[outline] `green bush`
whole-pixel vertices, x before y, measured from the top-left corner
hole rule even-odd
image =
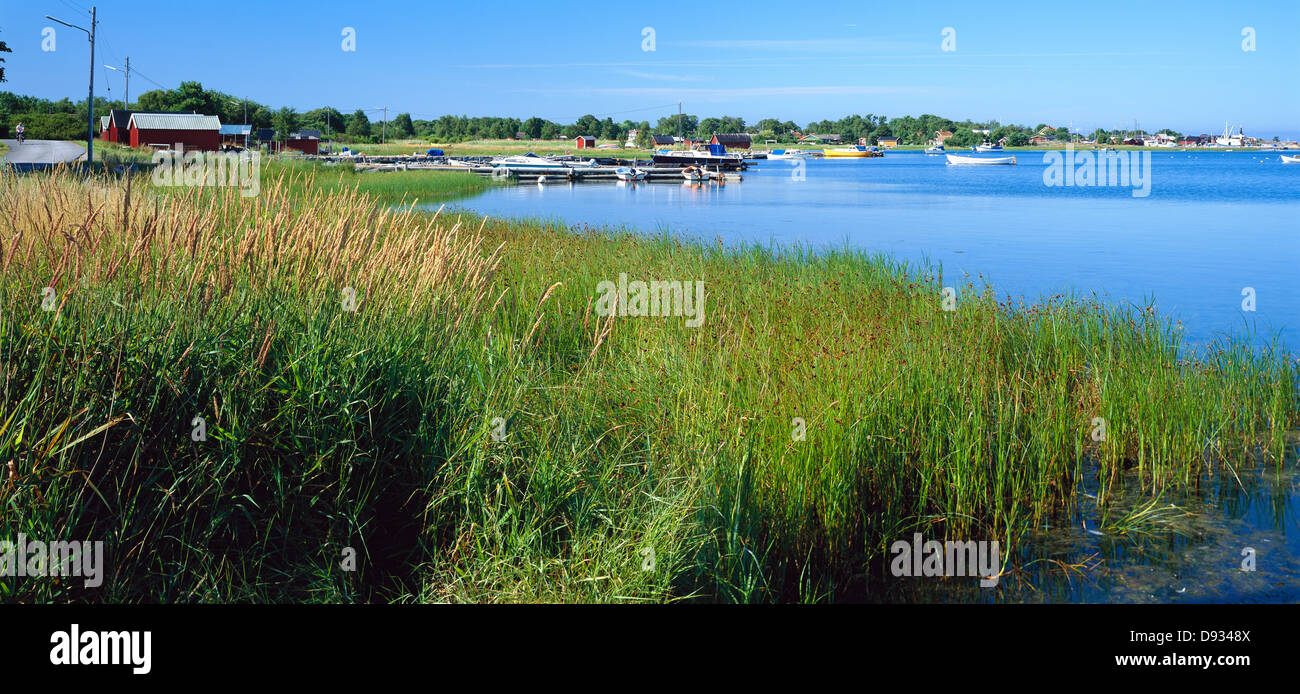
[[[76,114],[66,113],[58,113],[48,114],[30,113],[14,114],[10,120],[11,126],[21,122],[26,126],[25,136],[29,139],[70,140],[84,140],[86,136],[86,122],[80,119]]]

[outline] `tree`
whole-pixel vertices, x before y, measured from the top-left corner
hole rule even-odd
[[[370,122],[364,111],[359,109],[350,117],[346,132],[350,137],[361,139],[368,139],[371,135],[371,127]]]
[[[675,136],[679,134],[683,137],[693,137],[699,129],[699,120],[697,116],[686,114],[674,114],[668,117],[660,118],[655,128],[657,133]]]
[[[634,144],[639,148],[648,149],[653,146],[652,136],[649,127],[639,129]]]
[[[3,58],[0,58],[0,83],[7,81],[5,77],[5,69],[2,64],[5,62]],[[2,41],[0,41],[0,53],[10,53],[13,51]]]
[[[1029,136],[1022,131],[1017,130],[1006,135],[1006,145],[1012,147],[1027,146],[1029,143]]]
[[[275,112],[273,119],[273,127],[277,132],[277,136],[282,139],[288,137],[299,130],[299,117],[296,111],[289,107],[282,107]]]
[[[545,121],[538,117],[532,117],[523,123],[522,130],[528,137],[534,139],[541,138]]]
[[[392,122],[392,127],[396,138],[411,138],[415,133],[415,128],[409,113],[401,113],[396,116]]]
[[[540,134],[541,139],[546,140],[554,140],[558,138],[560,134],[560,129],[558,125],[552,122],[546,121],[541,129]]]
[[[331,107],[321,107],[302,114],[299,120],[300,127],[318,130],[323,134],[328,136],[335,132],[346,131],[347,123],[347,117],[337,110]]]

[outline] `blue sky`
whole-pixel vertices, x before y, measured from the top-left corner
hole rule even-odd
[[[301,111],[328,104],[345,111],[383,106],[424,119],[443,114],[533,116],[569,123],[585,113],[653,122],[683,102],[684,111],[702,116],[776,117],[800,123],[858,113],[897,115],[932,113],[948,117],[1077,127],[1171,127],[1182,132],[1221,132],[1226,121],[1263,136],[1300,134],[1300,2],[1292,0],[1217,2],[952,2],[904,3],[824,2],[806,7],[790,2],[577,3],[384,1],[364,2],[107,0],[97,3],[100,20],[96,66],[133,60],[132,94],[189,80],[275,106],[290,105]],[[52,98],[85,97],[88,59],[85,35],[44,20],[45,13],[84,26],[91,0],[6,0],[0,10],[0,36],[15,52],[4,56],[10,79],[0,89]],[[96,67],[96,94],[121,98],[122,74]],[[42,28],[56,27],[56,51],[41,51]],[[356,30],[356,51],[342,51],[344,26]],[[1243,28],[1254,28],[1255,51],[1243,51]],[[955,51],[941,50],[946,27],[955,29]],[[654,28],[654,51],[643,50],[645,27]]]

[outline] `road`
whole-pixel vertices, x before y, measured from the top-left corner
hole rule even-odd
[[[0,140],[10,147],[5,157],[8,162],[17,164],[26,163],[41,163],[52,164],[60,162],[73,161],[84,157],[86,151],[85,147],[74,142],[42,140],[27,140],[21,144],[12,139]]]

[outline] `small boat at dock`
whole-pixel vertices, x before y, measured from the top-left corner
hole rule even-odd
[[[648,172],[643,170],[629,167],[623,167],[616,169],[616,177],[621,181],[641,181],[646,179]]]
[[[1004,157],[976,157],[950,154],[946,154],[947,164],[952,165],[1016,165],[1016,159],[1014,156]]]
[[[682,177],[688,182],[701,182],[709,180],[710,176],[710,172],[698,166],[688,166],[682,170]]]

